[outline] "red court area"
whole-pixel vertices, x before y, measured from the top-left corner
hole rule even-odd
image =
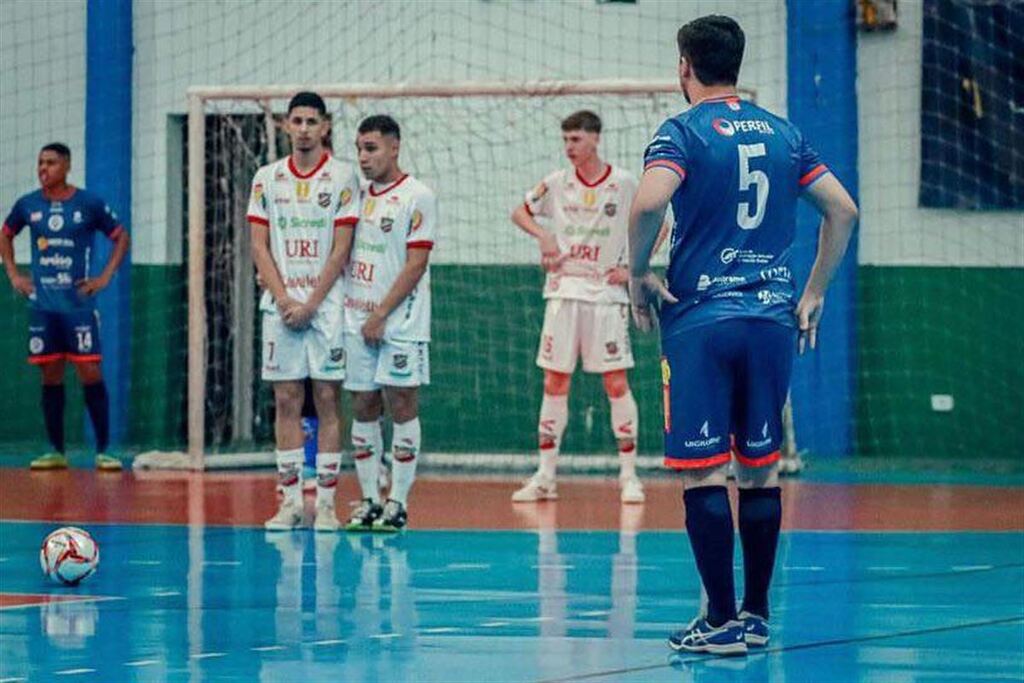
[[[87,602],[102,599],[95,596],[61,595],[47,594],[0,593],[0,610],[36,606],[53,603],[64,602]]]
[[[243,526],[258,526],[275,511],[275,475],[269,471],[233,473],[162,472],[103,474],[88,470],[52,472],[6,469],[0,471],[0,519],[79,522],[156,523]],[[520,480],[424,475],[417,480],[410,499],[410,527],[421,529],[524,529],[550,528],[584,530],[636,529],[679,530],[684,526],[680,481],[670,478],[646,479],[647,503],[626,507],[619,503],[616,481],[602,478],[560,478],[558,502],[514,504],[508,499]],[[783,481],[784,528],[800,530],[900,530],[919,531],[992,530],[1024,530],[1024,488],[956,485],[833,484],[796,480]],[[355,478],[346,475],[339,486],[339,513],[345,516],[345,502],[359,498]]]

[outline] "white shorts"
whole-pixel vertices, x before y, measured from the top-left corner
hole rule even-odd
[[[616,370],[632,368],[634,363],[628,331],[628,320],[629,312],[627,304],[599,304],[576,300],[552,298],[547,300],[545,315],[536,364],[543,369],[569,374],[575,370],[577,359],[582,354],[583,371],[591,373],[604,373]]]
[[[339,306],[338,316],[327,312],[321,307],[307,328],[297,331],[286,326],[277,311],[264,311],[262,315],[262,379],[266,381],[283,381],[302,380],[308,378],[325,381],[343,381],[346,374],[346,363],[341,315]]]
[[[359,333],[350,333],[345,336],[345,343],[347,362],[347,374],[344,384],[345,389],[352,391],[375,391],[383,386],[398,387],[414,387],[430,384],[429,353],[429,342],[386,340],[377,346],[367,345]]]

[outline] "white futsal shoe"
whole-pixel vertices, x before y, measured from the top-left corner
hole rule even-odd
[[[545,477],[538,471],[519,489],[512,494],[511,500],[514,502],[536,502],[546,500],[557,500],[558,496],[556,484],[554,479]]]
[[[620,499],[623,504],[639,504],[645,502],[645,495],[642,483],[636,475],[620,478]]]
[[[301,501],[295,502],[283,501],[277,513],[270,519],[266,521],[264,525],[266,530],[271,531],[289,531],[303,526],[303,507]]]
[[[335,532],[340,529],[341,524],[337,517],[336,511],[334,505],[321,504],[317,503],[314,524],[314,530],[318,532]]]

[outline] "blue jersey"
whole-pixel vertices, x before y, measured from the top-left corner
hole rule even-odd
[[[115,240],[122,230],[116,216],[98,196],[82,189],[75,189],[70,198],[62,201],[50,200],[39,190],[23,196],[17,201],[4,222],[3,229],[8,235],[15,236],[27,226],[31,235],[31,269],[35,292],[30,300],[30,306],[37,310],[59,313],[94,309],[94,298],[79,296],[76,283],[87,277],[90,253],[95,232],[100,232]]]
[[[790,268],[791,249],[794,238],[797,203],[800,193],[829,171],[791,123],[751,103],[730,96],[705,100],[685,112],[664,122],[645,152],[645,168],[664,167],[678,174],[683,182],[672,198],[675,221],[671,242],[668,286],[680,303],[663,305],[660,317],[664,339],[684,330],[732,318],[766,319],[794,327],[794,285]]]

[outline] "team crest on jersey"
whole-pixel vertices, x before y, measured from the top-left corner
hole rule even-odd
[[[253,190],[253,196],[254,202],[258,203],[262,202],[264,190],[263,183],[255,183]]]
[[[322,208],[328,208],[330,204],[331,200],[331,194],[328,192],[319,192],[317,199],[317,204]]]
[[[301,203],[308,202],[310,194],[310,183],[306,181],[298,181],[295,186],[295,192],[297,200]]]
[[[48,221],[48,226],[52,231],[56,232],[61,230],[64,226],[64,219],[62,215],[51,215]]]
[[[42,220],[43,215],[41,211],[35,211],[30,214],[30,222],[36,223]]]
[[[392,229],[394,221],[392,217],[383,217],[380,222],[380,227],[381,231],[385,233],[389,233]]]
[[[617,356],[619,349],[617,343],[614,341],[610,341],[605,343],[606,351],[608,356]]]
[[[421,211],[417,209],[413,213],[411,218],[410,229],[410,233],[414,233],[422,226],[423,220],[423,215]]]
[[[614,217],[617,212],[617,205],[613,202],[609,202],[604,205],[604,212],[606,216],[610,217]]]
[[[343,207],[347,206],[352,200],[352,192],[347,188],[343,188],[339,196],[340,205]]]
[[[366,200],[363,206],[363,215],[368,217],[372,215],[376,207],[376,200],[371,197]]]
[[[405,370],[408,366],[408,358],[406,354],[395,354],[393,357],[393,365],[396,370]]]
[[[588,207],[592,207],[596,203],[597,197],[597,193],[592,189],[586,189],[583,194],[583,204]]]
[[[344,357],[344,349],[340,347],[331,348],[329,353],[330,361],[336,363],[340,362]]]
[[[49,245],[48,240],[44,237],[39,237],[37,241],[37,247],[39,251],[45,251]]]

